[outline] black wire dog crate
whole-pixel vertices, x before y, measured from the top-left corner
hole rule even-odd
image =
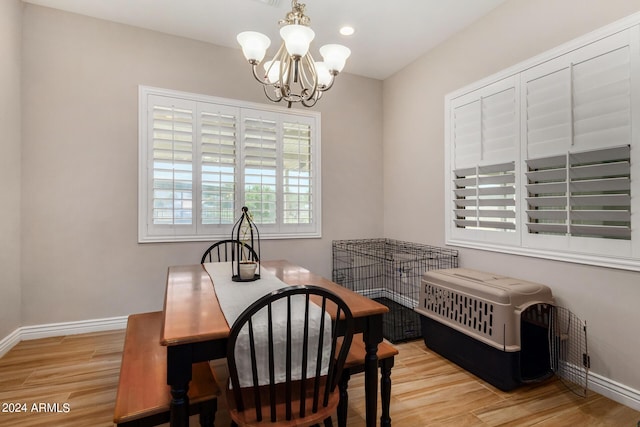
[[[454,268],[458,267],[458,252],[455,250],[415,243],[382,238],[377,239],[337,240],[332,242],[333,263],[332,280],[337,283],[383,304],[389,308],[383,319],[383,336],[393,343],[421,338],[420,316],[413,310],[418,304],[422,275],[429,270]]]

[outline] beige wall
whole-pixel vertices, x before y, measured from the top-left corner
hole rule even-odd
[[[162,308],[167,266],[198,262],[207,243],[137,244],[138,116],[138,84],[266,103],[239,49],[230,49],[27,4],[24,14],[23,79],[24,132],[23,137],[23,261],[22,265],[23,325],[103,318]],[[329,277],[331,273],[331,239],[380,236],[382,232],[382,82],[343,73],[316,109],[322,112],[323,239],[263,241],[262,257],[266,259],[288,259]]]
[[[21,323],[20,306],[21,295],[20,278],[20,179],[21,104],[20,93],[21,23],[22,3],[18,0],[8,0],[0,2],[0,74],[0,148],[0,299],[0,339],[14,331]]]
[[[444,195],[443,191],[444,167],[444,96],[448,93],[619,19],[640,10],[640,0],[511,0],[384,82],[384,228],[386,237],[410,240],[438,245],[444,245]],[[566,306],[587,322],[592,372],[640,391],[640,370],[637,363],[640,352],[640,335],[637,330],[640,319],[640,273],[601,268],[465,249],[460,249],[460,259],[463,266],[519,277],[550,285],[560,305]]]

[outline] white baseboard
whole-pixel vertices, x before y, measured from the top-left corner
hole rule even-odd
[[[18,343],[21,341],[20,334],[20,329],[21,328],[17,329],[7,336],[0,340],[0,359],[5,354]]]
[[[80,334],[85,333],[96,332],[126,328],[127,316],[70,322],[47,324],[43,325],[25,326],[20,328],[20,336],[21,340],[29,340],[49,337]]]
[[[126,329],[127,316],[118,317],[69,322],[56,323],[30,326],[24,326],[17,329],[9,335],[0,341],[0,357],[4,356],[10,349],[22,340],[28,340],[51,337],[71,335],[121,329]]]
[[[611,399],[640,412],[640,391],[631,388],[625,385],[612,380],[595,373],[590,372],[589,374],[588,389]]]

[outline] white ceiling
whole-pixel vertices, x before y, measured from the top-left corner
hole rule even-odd
[[[348,46],[353,51],[343,71],[364,76],[379,79],[387,78],[435,46],[481,17],[506,0],[299,0],[306,5],[306,13],[317,36],[312,45],[312,55],[319,58],[318,47],[327,43],[339,43]],[[272,45],[267,54],[273,55],[279,44],[278,23],[291,9],[291,1],[287,0],[22,0],[26,2],[135,26],[177,35],[239,49],[235,37],[240,31],[251,30],[262,32],[271,38]],[[355,28],[357,33],[348,37],[339,34],[339,27],[349,24]]]

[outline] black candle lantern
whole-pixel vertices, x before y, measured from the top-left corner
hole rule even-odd
[[[259,262],[260,256],[260,240],[258,228],[251,218],[253,217],[246,206],[242,208],[242,215],[236,222],[233,228],[231,237],[234,241],[234,246],[232,264],[233,268],[232,281],[253,281],[260,278],[260,266]]]

